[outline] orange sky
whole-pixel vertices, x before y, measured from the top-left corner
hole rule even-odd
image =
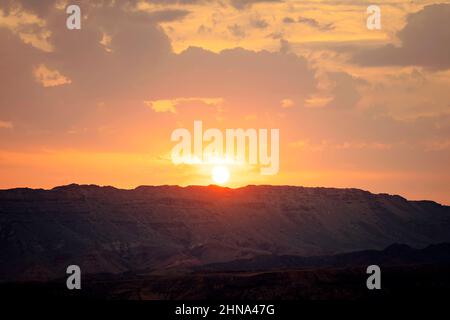
[[[202,120],[205,128],[280,128],[280,170],[276,176],[262,176],[257,167],[246,165],[229,165],[231,178],[225,185],[233,187],[251,184],[280,184],[360,188],[375,192],[398,194],[410,199],[429,199],[450,205],[450,3],[436,5],[434,1],[276,1],[242,0],[140,1],[136,0],[96,1],[15,1],[1,0],[0,6],[0,188],[23,187],[50,187],[71,183],[91,183],[129,188],[145,184],[211,184],[211,165],[174,165],[169,157],[174,143],[170,141],[171,131],[181,127],[193,130],[193,120]],[[80,5],[83,15],[81,30],[67,30],[65,9],[68,3]],[[366,7],[378,3],[382,11],[382,30],[367,30],[366,25]]]

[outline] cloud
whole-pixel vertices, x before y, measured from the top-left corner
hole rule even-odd
[[[204,104],[210,106],[217,106],[223,102],[223,98],[212,98],[192,97],[187,98],[165,99],[156,100],[152,101],[144,101],[144,103],[157,113],[162,112],[177,113],[176,106],[189,102],[199,103]]]
[[[111,45],[112,38],[109,34],[105,33],[103,33],[101,40],[99,43],[104,46],[106,52],[112,52]]]
[[[305,107],[316,108],[323,107],[329,105],[330,102],[333,101],[333,96],[323,95],[315,94],[306,99],[305,102]]]
[[[284,17],[283,19],[283,23],[289,24],[290,23],[294,23],[296,22],[293,18],[289,17]]]
[[[37,147],[63,146],[73,148],[138,148],[143,133],[148,132],[149,125],[163,131],[176,126],[175,119],[190,119],[200,114],[207,120],[240,121],[247,114],[256,114],[260,119],[265,114],[279,111],[280,100],[288,97],[294,101],[301,101],[313,92],[316,84],[313,71],[303,57],[275,52],[246,50],[239,48],[221,51],[217,53],[199,48],[190,48],[178,54],[172,50],[170,41],[156,19],[151,19],[151,12],[141,11],[137,12],[121,6],[92,6],[85,4],[82,12],[90,18],[83,20],[82,29],[74,32],[64,27],[65,11],[57,9],[48,10],[41,18],[51,34],[48,39],[53,47],[53,51],[45,52],[27,44],[8,28],[0,28],[0,62],[2,90],[0,97],[0,118],[21,124],[24,130],[16,131],[11,139],[0,139],[0,146],[19,144]],[[204,97],[223,97],[223,102],[214,104]],[[178,117],[164,117],[175,112]],[[215,106],[205,109],[205,104]],[[143,107],[143,101],[150,107]]]
[[[198,33],[201,34],[205,34],[210,33],[212,32],[212,28],[210,27],[208,27],[203,24],[202,25],[201,24],[197,30]]]
[[[166,10],[161,10],[153,12],[152,11],[151,18],[155,19],[159,22],[163,22],[178,21],[184,19],[189,13],[190,15],[190,11],[186,10],[174,9],[168,9]]]
[[[237,24],[235,24],[228,26],[228,28],[229,31],[234,37],[239,38],[244,38],[246,35],[246,33],[243,27]]]
[[[145,91],[156,79],[153,73],[160,62],[172,54],[169,39],[156,22],[134,19],[134,13],[115,7],[90,7],[86,5],[84,12],[90,17],[82,23],[82,29],[75,32],[66,29],[64,23],[66,15],[64,10],[49,10],[47,16],[40,18],[50,32],[49,41],[54,49],[46,52],[24,42],[18,34],[8,27],[0,27],[0,81],[1,85],[0,104],[0,119],[8,119],[15,123],[19,123],[27,130],[16,131],[11,139],[1,139],[1,145],[18,143],[44,145],[61,144],[61,140],[56,137],[74,126],[92,129],[102,125],[108,119],[112,119],[122,113],[126,117],[143,117],[137,112],[126,112],[131,106],[130,102],[119,104],[125,100],[141,101],[145,99]],[[104,100],[109,108],[98,108],[97,103]],[[88,119],[89,124],[78,124],[81,118]],[[101,44],[104,33],[111,38]],[[111,52],[106,52],[104,44],[111,48]],[[98,141],[94,133],[89,140]],[[67,140],[66,144],[74,143],[75,139]],[[76,143],[81,144],[80,135]],[[48,90],[52,85],[55,90]],[[117,101],[117,106],[111,107]]]
[[[282,39],[281,39],[279,40],[280,44],[279,52],[285,54],[289,53],[292,49],[292,47],[288,40]]]
[[[38,16],[33,12],[27,11],[17,3],[15,6],[7,7],[0,7],[0,27],[6,28],[18,36],[25,43],[30,44],[34,47],[46,52],[52,51],[53,47],[49,41],[50,31],[47,29],[45,20]]]
[[[6,28],[0,28],[0,65],[0,81],[1,85],[0,90],[0,119],[6,118],[14,122],[19,118],[28,118],[31,122],[33,117],[36,122],[42,115],[42,113],[35,114],[32,105],[43,103],[46,99],[39,94],[40,90],[44,88],[39,83],[35,81],[33,74],[33,67],[40,64],[42,61],[44,52],[30,45],[23,42],[18,35]],[[25,106],[30,106],[27,111]]]
[[[50,69],[46,66],[44,64],[40,64],[40,65],[35,68],[34,67],[33,74],[35,77],[36,81],[37,81],[45,87],[53,87],[71,83],[71,80],[61,74],[58,70],[54,70]]]
[[[14,127],[13,123],[8,121],[4,121],[0,120],[0,129],[10,129],[14,128]]]
[[[421,11],[408,15],[405,27],[396,34],[401,43],[400,47],[390,44],[372,49],[367,49],[355,54],[352,59],[353,62],[364,66],[379,66],[394,65],[403,66],[410,65],[421,66],[433,69],[446,69],[450,68],[450,29],[448,26],[450,19],[450,4],[436,4],[425,6]]]
[[[297,21],[297,22],[301,24],[305,24],[322,31],[329,31],[334,29],[335,28],[333,23],[324,24],[320,24],[317,20],[311,18],[299,17]]]
[[[260,3],[269,3],[284,2],[281,0],[230,0],[231,5],[235,8],[240,10],[249,8],[250,7],[255,4]]]
[[[176,106],[176,101],[170,100],[157,100],[155,101],[144,101],[145,104],[150,107],[156,112],[167,112],[176,113],[175,104]]]
[[[393,145],[389,143],[372,142],[356,141],[352,141],[336,142],[327,140],[323,140],[315,143],[307,140],[299,140],[290,143],[290,146],[293,148],[303,149],[309,152],[323,152],[327,150],[348,150],[352,149],[359,150],[380,150],[380,151],[392,149]]]
[[[361,94],[358,89],[368,83],[364,80],[356,77],[344,72],[333,72],[328,74],[328,78],[331,84],[331,88],[329,93],[333,98],[328,102],[327,106],[340,109],[352,109],[357,103],[361,99]],[[320,100],[315,101],[319,102]]]
[[[234,112],[241,114],[244,102],[246,111],[261,110],[264,106],[276,111],[280,100],[289,97],[296,100],[311,94],[315,89],[316,82],[314,76],[314,70],[310,68],[306,60],[293,54],[286,54],[275,52],[247,50],[240,48],[226,50],[216,53],[196,47],[190,47],[175,57],[169,67],[165,70],[164,77],[172,83],[170,89],[162,84],[154,89],[161,96],[166,97],[170,95],[177,97],[200,96],[215,97],[223,97],[226,102],[231,104]]]
[[[187,5],[202,4],[206,4],[214,0],[142,0],[144,1],[134,0],[133,1],[127,0],[130,2],[136,3],[140,6],[142,7],[146,5],[156,4],[161,5]],[[126,0],[122,0],[126,2],[128,1]]]
[[[294,102],[293,100],[286,98],[287,99],[282,99],[280,102],[280,104],[282,108],[289,108],[293,107],[295,103]]]
[[[166,22],[170,22],[183,20],[183,19],[192,12],[182,9],[163,9],[157,10],[149,9],[135,14],[135,19],[142,19],[143,21]]]
[[[427,141],[424,143],[424,147],[426,151],[441,151],[450,150],[450,139],[441,139],[443,140],[435,141]]]
[[[317,21],[317,20],[310,18],[302,17],[298,17],[297,20],[294,19],[290,17],[284,17],[282,21],[286,24],[290,24],[297,23],[307,25],[311,27],[312,28],[322,31],[330,31],[334,29],[335,29],[335,27],[333,23],[322,24]]]
[[[15,0],[0,0],[0,7],[4,8],[4,10],[8,13],[12,11],[16,10],[20,7],[27,11],[29,11],[41,17],[46,15],[56,4],[59,1],[55,0],[43,0],[37,1]]]
[[[268,27],[269,25],[267,21],[263,19],[255,17],[250,20],[250,25],[255,28],[260,29],[264,29]]]

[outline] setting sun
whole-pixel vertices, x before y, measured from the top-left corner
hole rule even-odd
[[[223,184],[227,182],[229,180],[230,174],[228,168],[227,168],[223,166],[217,166],[212,169],[212,178],[216,184]]]

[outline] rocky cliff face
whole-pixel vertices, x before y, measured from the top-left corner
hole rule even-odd
[[[264,255],[292,255],[307,256],[331,254],[369,249],[382,249],[393,243],[403,243],[415,247],[423,247],[430,244],[450,241],[450,208],[430,201],[408,201],[402,197],[383,194],[377,195],[355,189],[310,188],[281,186],[252,186],[236,189],[214,187],[179,187],[175,186],[139,187],[133,190],[122,190],[111,187],[69,185],[48,190],[16,189],[0,191],[0,281],[39,280],[64,277],[66,267],[70,264],[80,265],[84,273],[110,272],[115,273],[138,270],[165,272],[206,264],[251,258]]]

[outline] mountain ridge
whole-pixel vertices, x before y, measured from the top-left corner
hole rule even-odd
[[[0,261],[7,261],[0,270],[0,281],[8,279],[49,279],[61,277],[68,264],[79,264],[86,273],[110,272],[115,273],[146,269],[161,270],[181,269],[266,255],[284,255],[307,256],[328,255],[370,249],[382,249],[393,243],[403,243],[416,248],[424,247],[433,243],[450,242],[450,208],[431,201],[409,201],[400,196],[373,193],[357,189],[317,188],[286,186],[248,186],[234,189],[215,186],[141,186],[134,189],[119,189],[111,186],[81,185],[72,184],[47,190],[41,189],[18,188],[0,191]]]
[[[312,186],[282,185],[277,185],[261,184],[257,185],[253,184],[237,187],[230,187],[213,184],[207,185],[188,185],[184,186],[167,184],[157,185],[140,185],[133,188],[121,188],[110,185],[84,184],[71,183],[69,184],[56,186],[51,188],[16,187],[12,188],[0,189],[0,192],[5,191],[18,191],[22,190],[33,191],[46,191],[69,190],[88,188],[95,189],[108,189],[128,191],[157,188],[189,189],[202,188],[214,188],[226,190],[243,190],[256,187],[259,188],[293,188],[325,190],[345,190],[356,191],[365,193],[376,196],[384,196],[397,197],[412,202],[420,202],[436,204],[446,207],[450,207],[449,205],[430,199],[410,199],[398,194],[392,194],[383,192],[377,193],[362,189],[353,187],[334,187]]]
[[[376,264],[381,267],[390,267],[410,265],[445,264],[450,266],[450,243],[442,243],[429,245],[423,248],[413,248],[404,244],[394,243],[382,250],[367,250],[344,253],[328,256],[311,256],[307,257],[297,256],[259,256],[252,259],[246,259],[214,264],[210,264],[194,268],[197,271],[218,272],[222,271],[231,272],[254,272],[261,271],[268,272],[272,270],[315,268],[337,268],[360,267]]]

